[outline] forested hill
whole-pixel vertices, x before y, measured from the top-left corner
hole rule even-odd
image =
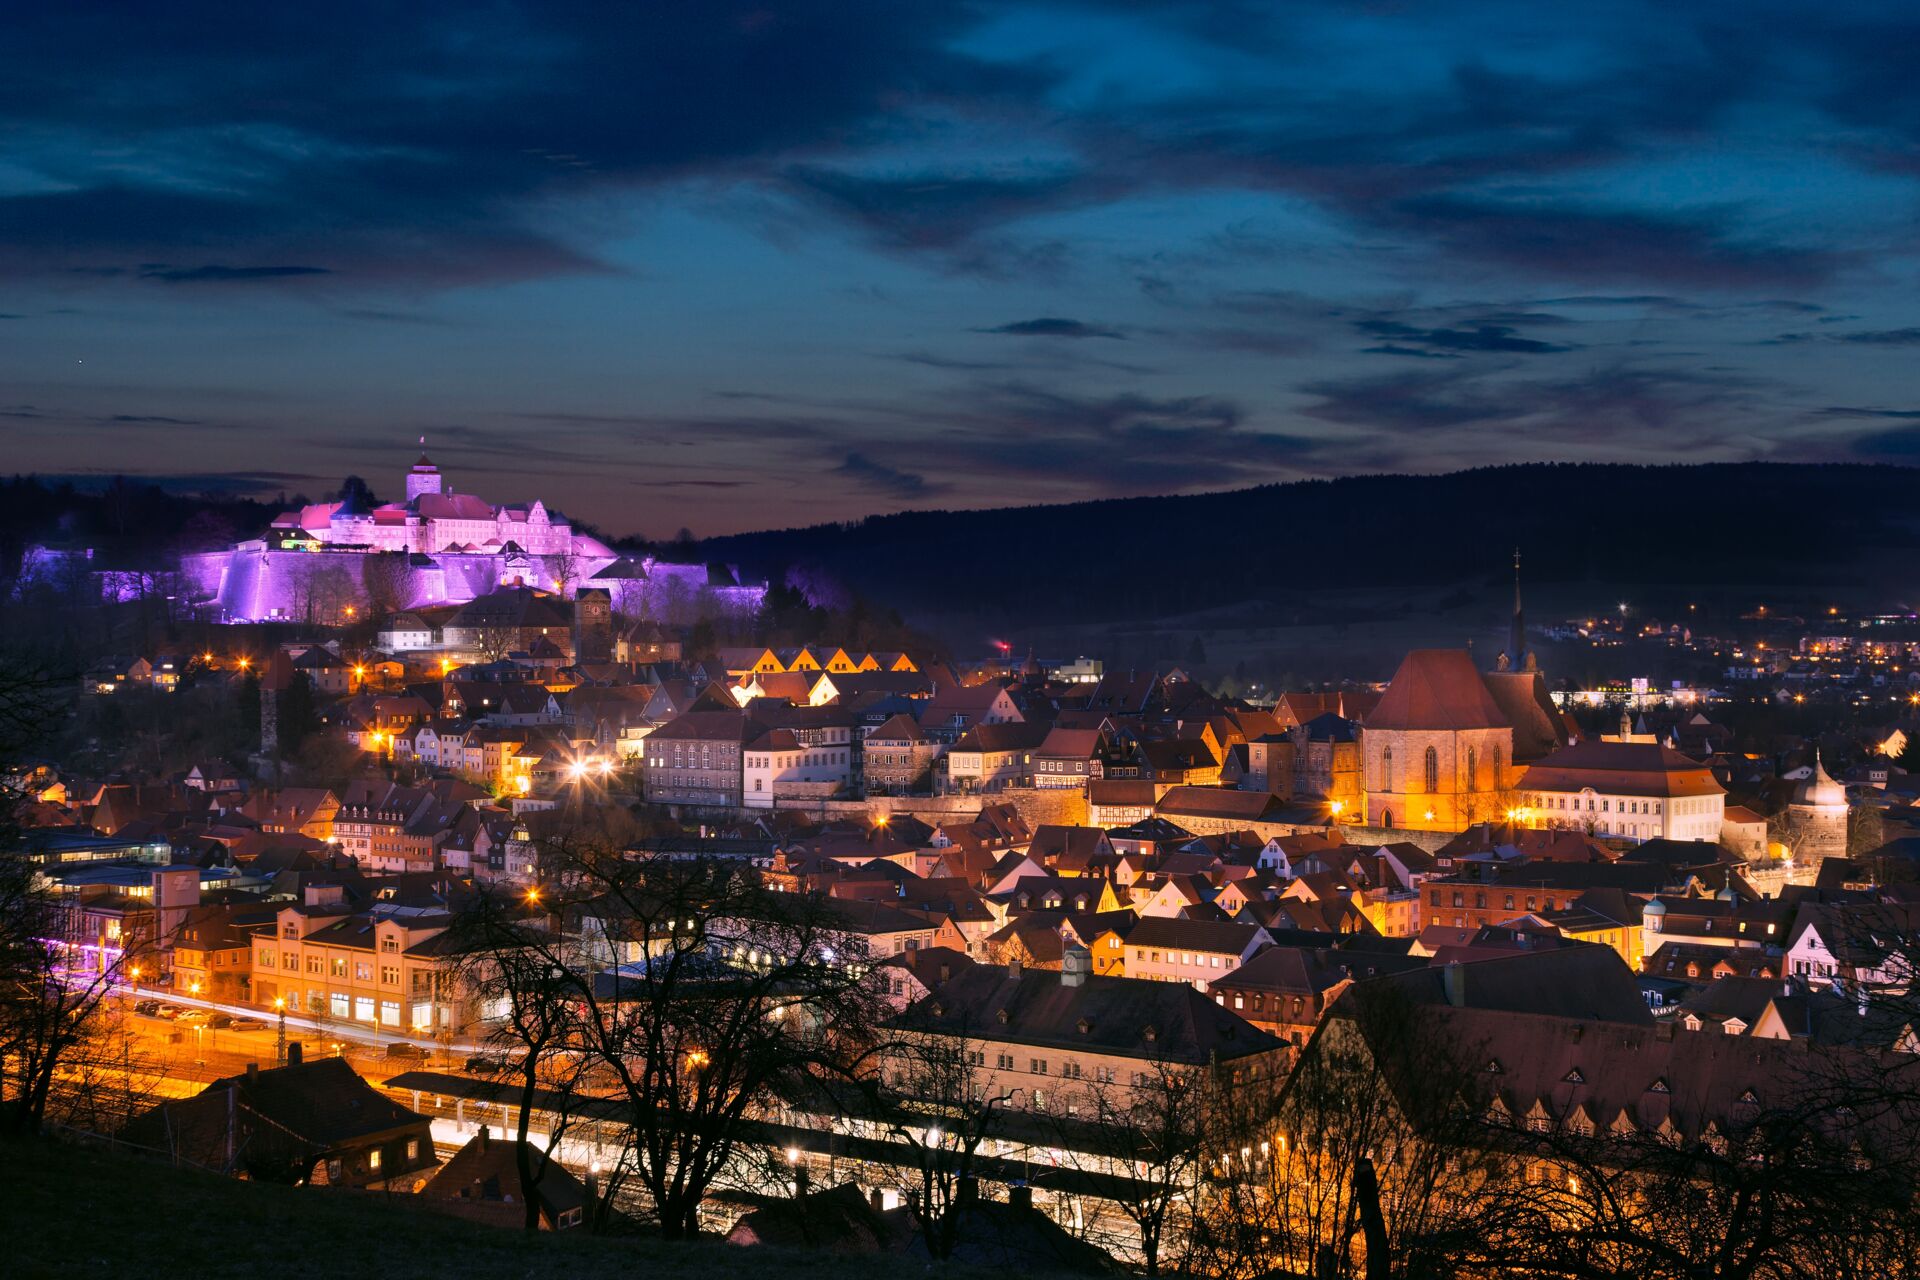
[[[1367,476],[1283,484],[1213,494],[1134,498],[999,510],[901,513],[851,523],[712,538],[705,553],[758,576],[852,590],[910,612],[997,612],[1038,622],[1161,617],[1333,588],[1426,586],[1498,578],[1519,546],[1529,581],[1858,585],[1911,562],[1910,581],[1920,582],[1920,470],[1879,465],[1743,463],[1659,466],[1552,464],[1502,466],[1435,476]],[[1909,590],[1904,581],[1873,584],[1889,591]]]

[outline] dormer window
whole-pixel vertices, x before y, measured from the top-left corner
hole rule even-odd
[[[1563,1082],[1577,1085],[1585,1083],[1585,1077],[1576,1066],[1563,1077]]]

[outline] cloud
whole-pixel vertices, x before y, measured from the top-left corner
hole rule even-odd
[[[829,473],[850,479],[861,490],[904,501],[915,501],[948,492],[950,485],[931,483],[922,475],[897,469],[877,462],[858,452],[849,452],[839,466],[830,469]]]
[[[1886,330],[1842,332],[1816,334],[1803,332],[1782,334],[1770,341],[1781,344],[1822,341],[1835,343],[1874,346],[1899,346],[1920,345],[1920,326]]]
[[[197,267],[181,268],[156,265],[143,266],[139,272],[140,278],[168,283],[231,283],[330,275],[330,269],[315,266],[285,265],[237,267],[220,264],[205,264]]]
[[[1485,352],[1511,354],[1542,354],[1567,352],[1575,349],[1572,345],[1552,343],[1521,337],[1512,325],[1488,323],[1470,329],[1454,328],[1420,328],[1396,321],[1377,319],[1355,321],[1355,327],[1365,333],[1400,344],[1415,344],[1423,349],[1413,354],[1432,354],[1431,349],[1437,348],[1443,352]],[[1392,354],[1406,354],[1404,347],[1388,349]]]
[[[1909,419],[1920,419],[1920,409],[1910,410],[1866,407],[1832,406],[1823,408],[1818,411],[1819,416],[1851,418],[1878,418],[1904,420]]]
[[[1037,337],[1092,338],[1124,339],[1125,335],[1114,329],[1092,325],[1078,320],[1056,317],[1042,317],[974,330],[982,333]]]
[[[0,118],[8,127],[10,164],[39,179],[0,199],[0,273],[106,272],[129,262],[178,262],[214,243],[239,262],[320,263],[362,285],[401,280],[446,284],[603,270],[593,246],[620,229],[599,202],[704,177],[770,176],[802,156],[811,164],[858,152],[904,104],[946,102],[979,109],[1039,92],[1043,72],[967,55],[951,47],[976,16],[924,0],[858,0],[774,8],[733,0],[704,4],[564,7],[393,5],[347,0],[322,10],[292,6],[238,14],[209,0],[185,0],[168,11],[75,0],[12,25],[0,59]]]
[[[174,426],[195,426],[204,425],[201,419],[186,418],[158,415],[115,414],[101,420],[115,424]]]

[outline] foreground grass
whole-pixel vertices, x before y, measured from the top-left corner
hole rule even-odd
[[[848,1257],[788,1250],[748,1249],[721,1243],[595,1238],[580,1232],[534,1236],[442,1215],[397,1198],[239,1182],[102,1152],[54,1143],[0,1144],[0,1273],[10,1277],[135,1277],[177,1274],[196,1278],[273,1276],[277,1280],[339,1280],[342,1275],[392,1275],[414,1280],[567,1280],[644,1271],[649,1280],[730,1280],[749,1268],[804,1280],[901,1280],[911,1274],[949,1280],[986,1280],[986,1273],[970,1268],[920,1264],[900,1258]]]

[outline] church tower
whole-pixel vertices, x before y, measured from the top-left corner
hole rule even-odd
[[[584,587],[577,592],[574,602],[574,660],[579,663],[607,663],[613,661],[614,641],[611,595],[606,589]]]
[[[409,504],[424,494],[439,494],[443,492],[441,476],[436,466],[424,452],[424,435],[420,439],[423,452],[406,477],[406,494]]]

